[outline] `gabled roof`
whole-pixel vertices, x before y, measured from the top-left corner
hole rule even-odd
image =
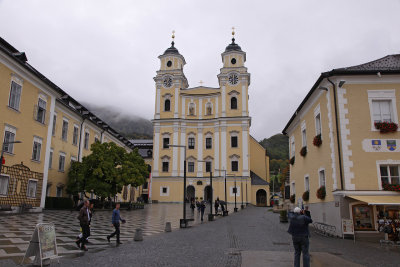
[[[269,185],[269,183],[260,177],[256,174],[254,172],[250,171],[251,183],[251,185]]]
[[[340,68],[331,70],[327,72],[323,72],[313,86],[296,110],[282,132],[285,135],[287,130],[302,108],[314,92],[319,86],[321,82],[325,79],[333,76],[346,75],[377,75],[378,73],[381,75],[387,74],[388,75],[396,74],[400,74],[400,54],[392,54],[384,57],[373,61],[362,64],[349,67]]]

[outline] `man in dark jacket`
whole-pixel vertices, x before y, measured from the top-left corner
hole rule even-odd
[[[292,236],[293,245],[295,250],[294,259],[294,267],[300,267],[300,256],[303,252],[303,267],[310,267],[309,242],[309,233],[308,224],[312,223],[312,219],[306,215],[302,215],[300,207],[295,207],[293,216],[290,219],[290,223],[288,231]]]
[[[117,237],[116,245],[118,246],[123,243],[120,242],[120,221],[125,224],[125,220],[120,217],[120,203],[116,203],[116,206],[112,214],[112,226],[114,226],[115,230],[112,234],[107,236],[108,243],[109,241],[110,243],[110,238],[116,235]]]
[[[90,216],[89,207],[90,203],[89,200],[85,200],[84,204],[80,211],[78,218],[80,222],[80,225],[82,229],[82,235],[81,239],[76,242],[79,248],[80,246],[81,250],[87,251],[86,245],[87,239],[90,235]]]

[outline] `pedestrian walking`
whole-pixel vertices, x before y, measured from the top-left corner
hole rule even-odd
[[[93,217],[94,209],[94,204],[92,203],[90,203],[89,210],[89,219],[90,217],[89,221],[90,233],[92,229],[91,228],[91,222]],[[81,231],[77,237],[75,242],[78,244],[78,241],[82,238],[83,234],[82,232],[82,228],[81,227]],[[89,237],[86,238],[86,243],[89,243]],[[79,245],[78,246],[79,248]]]
[[[90,216],[89,207],[90,203],[89,200],[84,200],[84,204],[79,213],[78,217],[82,231],[82,236],[80,240],[76,241],[77,246],[82,250],[86,251],[88,250],[85,244],[87,243],[87,239],[90,235],[90,225],[89,227],[90,221]]]
[[[198,212],[200,212],[201,204],[199,201],[196,201],[196,205]]]
[[[205,205],[205,201],[202,201],[200,205],[201,216],[201,220],[203,223],[203,218],[206,206]]]
[[[218,212],[219,203],[219,199],[217,196],[217,200],[216,198],[214,205],[215,209],[215,213],[217,216]]]
[[[121,218],[120,213],[120,203],[116,203],[116,206],[112,214],[112,226],[114,226],[115,230],[112,234],[107,236],[108,243],[109,241],[110,243],[110,238],[116,235],[117,239],[116,242],[117,246],[123,243],[120,242],[120,221],[125,224],[125,220]]]
[[[312,223],[312,219],[306,215],[301,214],[302,210],[298,207],[296,207],[293,214],[290,219],[290,223],[288,231],[292,236],[293,245],[295,250],[294,257],[294,267],[300,267],[300,255],[303,254],[303,267],[310,267],[309,242],[309,233],[308,224]]]
[[[192,212],[194,212],[195,206],[195,202],[193,198],[191,201],[190,207],[192,210]]]

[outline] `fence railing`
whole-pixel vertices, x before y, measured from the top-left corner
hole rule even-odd
[[[314,232],[321,235],[326,236],[335,237],[337,236],[336,231],[336,227],[334,226],[323,223],[318,222],[314,222],[312,223],[314,230]]]

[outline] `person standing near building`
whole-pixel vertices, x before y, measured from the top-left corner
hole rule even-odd
[[[217,216],[218,212],[219,204],[219,199],[218,197],[215,201],[214,208],[215,206],[215,213]]]
[[[202,201],[200,205],[201,219],[202,223],[203,222],[203,218],[206,206],[205,205],[205,201]]]
[[[295,250],[294,257],[294,267],[300,267],[300,258],[301,252],[303,255],[303,267],[310,267],[309,242],[309,233],[308,224],[312,223],[312,219],[306,215],[302,215],[301,212],[302,212],[300,208],[296,207],[293,214],[290,219],[290,223],[288,231],[292,236],[293,245]]]
[[[89,210],[89,228],[91,232],[90,224],[91,226],[91,222],[93,218],[94,208],[94,204],[92,203],[90,203]],[[79,240],[82,238],[83,234],[81,229],[81,232],[77,237],[76,241],[75,241],[79,248]],[[89,243],[88,237],[86,240],[87,240],[86,243]]]
[[[78,218],[80,222],[80,225],[82,229],[82,236],[76,243],[81,249],[82,250],[86,251],[88,250],[85,244],[87,243],[87,239],[90,235],[90,219],[91,221],[89,209],[90,204],[89,200],[85,200],[83,206],[80,211]]]
[[[116,203],[116,206],[114,210],[113,209],[112,220],[112,226],[114,226],[115,230],[111,235],[107,236],[108,243],[109,241],[110,243],[110,238],[116,235],[117,237],[116,243],[118,247],[118,245],[122,244],[120,241],[120,221],[125,224],[125,220],[121,218],[120,213],[120,203]]]

